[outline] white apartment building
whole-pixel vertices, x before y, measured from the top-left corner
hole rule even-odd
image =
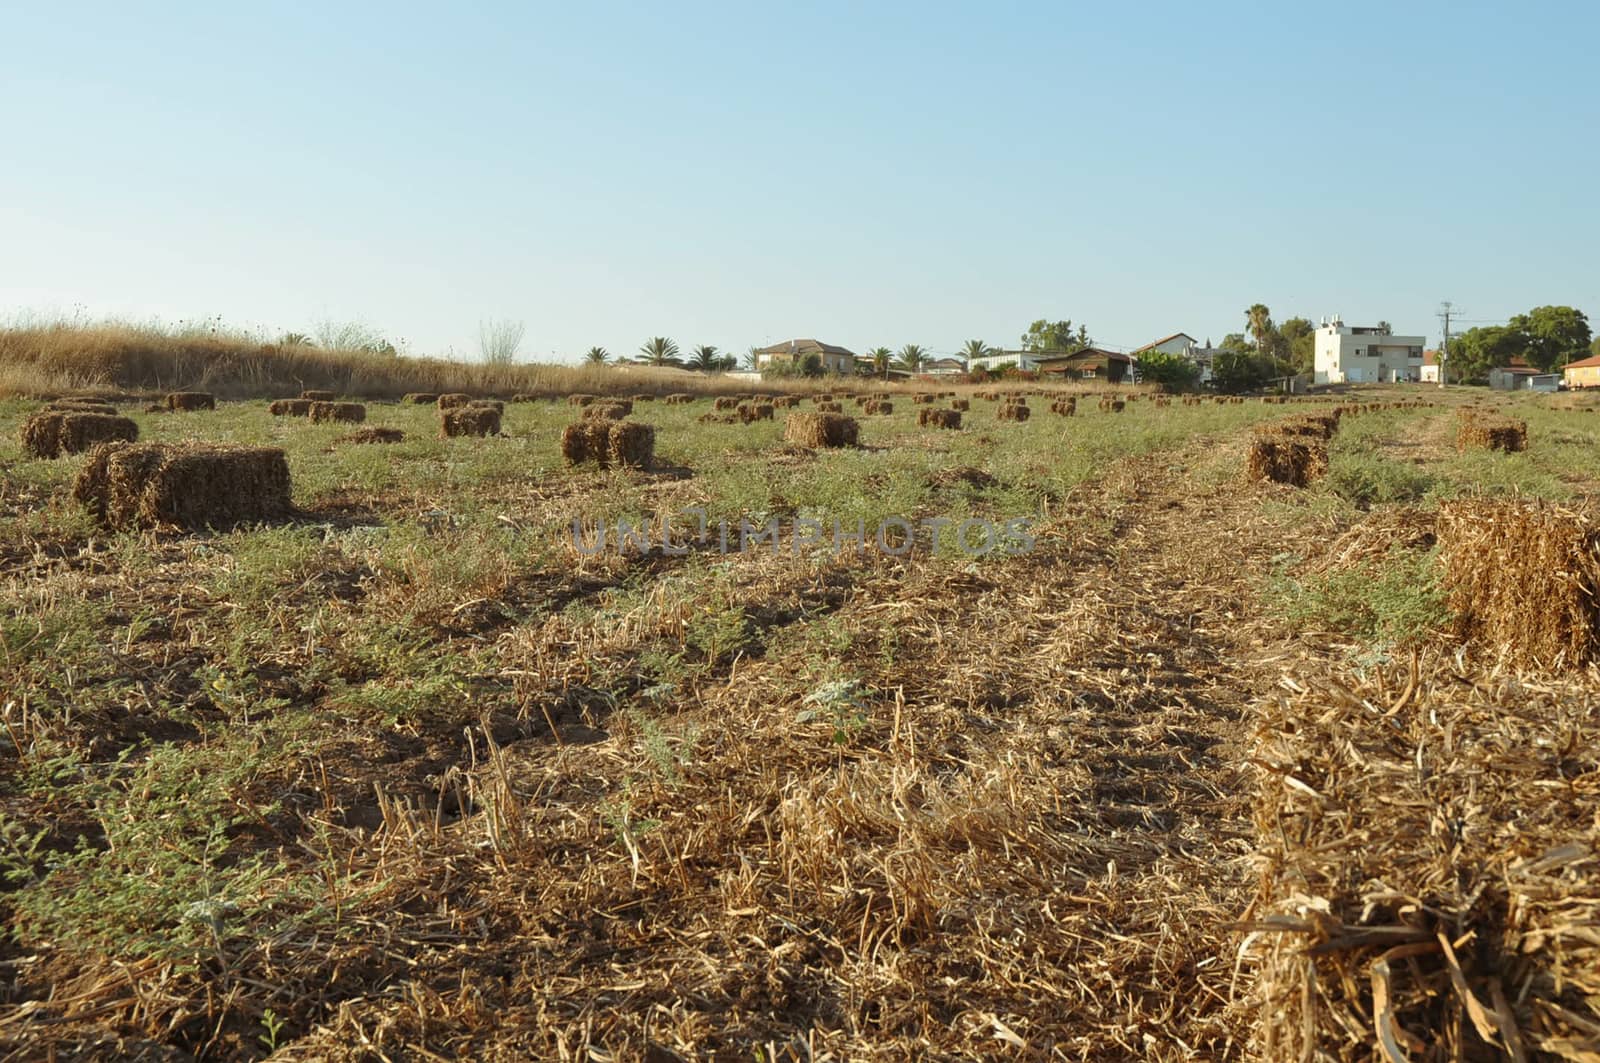
[[[1322,321],[1315,333],[1314,364],[1314,384],[1406,382],[1420,382],[1425,337],[1393,335],[1387,326],[1350,326],[1336,317]]]

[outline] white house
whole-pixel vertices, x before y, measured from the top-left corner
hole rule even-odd
[[[1336,316],[1330,320],[1325,319],[1315,332],[1314,365],[1314,384],[1405,382],[1420,382],[1423,360],[1424,336],[1394,336],[1387,326],[1349,326]]]
[[[953,376],[964,375],[967,371],[967,364],[959,358],[951,357],[942,357],[925,362],[922,366],[920,371],[922,375],[933,376]]]
[[[1212,362],[1217,350],[1211,347],[1209,341],[1203,346],[1193,337],[1180,332],[1145,345],[1131,352],[1135,362],[1146,354],[1157,352],[1179,356],[1188,360],[1199,369],[1199,383],[1206,384],[1212,380]]]
[[[1439,369],[1438,352],[1434,350],[1424,350],[1423,359],[1420,371],[1420,380],[1424,383],[1439,383]]]
[[[970,370],[994,370],[1000,366],[1009,364],[1020,370],[1031,371],[1038,369],[1039,359],[1051,356],[1051,352],[1012,350],[993,350],[990,354],[970,359],[968,364]]]

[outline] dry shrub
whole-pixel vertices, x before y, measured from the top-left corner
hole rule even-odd
[[[893,403],[887,399],[866,399],[862,406],[863,412],[868,415],[888,415],[893,413]]]
[[[770,402],[740,404],[738,408],[738,413],[742,422],[747,424],[762,420],[774,420],[775,408]]]
[[[953,398],[951,402],[951,409],[959,411],[968,411],[970,407],[970,403],[968,399],[964,398]]]
[[[1063,416],[1075,416],[1076,410],[1076,399],[1072,396],[1053,400],[1050,407],[1051,412]]]
[[[177,411],[214,410],[216,404],[214,394],[200,392],[176,392],[167,394],[165,402],[169,410]]]
[[[1445,503],[1440,510],[1437,533],[1446,590],[1458,637],[1551,667],[1583,668],[1595,655],[1600,611],[1600,535],[1592,512],[1579,512],[1536,500],[1467,499]]]
[[[1263,870],[1238,957],[1252,1029],[1250,1058],[1265,1060],[1381,1060],[1600,1059],[1600,789],[1594,677],[1558,685],[1509,674],[1465,675],[1441,661],[1322,677],[1297,674],[1274,696],[1257,701],[1253,745],[1245,759],[1260,780],[1255,803],[1255,864]]]
[[[1329,465],[1326,444],[1316,439],[1279,434],[1261,433],[1251,439],[1245,472],[1250,479],[1289,484],[1296,487],[1305,487],[1325,474]]]
[[[929,426],[946,429],[960,429],[961,415],[960,411],[931,408],[923,408],[918,411],[918,426]]]
[[[737,397],[729,396],[719,396],[714,399],[713,404],[714,409],[720,411],[734,410],[739,406],[740,401]]]
[[[603,401],[582,407],[581,418],[588,420],[604,420],[619,421],[624,419],[632,412],[630,403]]]
[[[487,437],[499,434],[501,428],[502,412],[492,406],[466,405],[442,409],[440,415],[442,437]]]
[[[439,410],[455,409],[467,406],[472,402],[472,396],[465,393],[445,393],[437,396],[436,403]]]
[[[672,393],[667,395],[663,398],[664,403],[672,405],[689,404],[695,400],[695,396],[687,393]]]
[[[1031,414],[1030,408],[1019,402],[1008,401],[997,408],[997,419],[1002,420],[1027,421]]]
[[[312,423],[360,423],[365,420],[366,412],[365,406],[359,403],[314,401],[310,404],[309,417]]]
[[[858,441],[859,427],[857,421],[838,412],[820,412],[797,412],[789,414],[786,421],[784,436],[786,441],[813,448],[855,446]]]
[[[580,393],[572,393],[567,398],[568,404],[578,406],[586,406],[591,404],[596,401],[596,396],[592,394]]]
[[[279,399],[271,402],[268,407],[269,414],[273,416],[309,416],[312,404],[311,400],[301,399]]]
[[[129,418],[101,413],[62,411],[46,411],[31,416],[22,426],[20,434],[24,450],[35,458],[54,458],[64,454],[82,453],[99,444],[119,441],[132,442],[138,438],[137,424]]]
[[[303,389],[299,397],[305,400],[317,402],[335,402],[336,396],[332,390],[310,389]]]
[[[241,523],[281,519],[292,512],[289,470],[282,449],[189,445],[111,443],[95,448],[75,481],[73,495],[102,524],[113,529],[173,526],[180,528],[227,527]]]
[[[366,427],[339,437],[335,442],[350,444],[387,444],[404,442],[405,432],[394,427]]]
[[[1487,449],[1508,452],[1520,452],[1527,449],[1527,427],[1525,421],[1463,410],[1457,433],[1457,446],[1459,450],[1476,449]]]

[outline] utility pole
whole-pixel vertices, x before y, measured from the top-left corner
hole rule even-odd
[[[1437,316],[1443,320],[1443,329],[1438,359],[1439,365],[1439,387],[1444,389],[1446,382],[1446,366],[1448,355],[1448,345],[1450,334],[1450,322],[1453,311],[1453,302],[1446,300],[1441,302]]]

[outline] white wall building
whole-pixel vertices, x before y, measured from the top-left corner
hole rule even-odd
[[[1315,332],[1314,384],[1409,382],[1420,382],[1425,337],[1393,335],[1385,326],[1349,326],[1337,317],[1322,322]]]
[[[970,359],[968,363],[969,370],[983,369],[992,371],[1002,365],[1010,364],[1023,371],[1030,371],[1038,369],[1038,360],[1042,357],[1048,357],[1050,352],[1042,352],[1011,350],[997,350],[988,355]]]

